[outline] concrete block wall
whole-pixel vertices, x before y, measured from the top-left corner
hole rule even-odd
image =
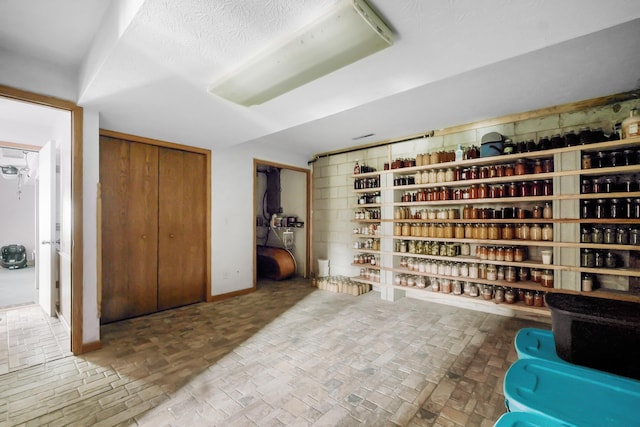
[[[399,158],[414,158],[417,154],[442,150],[454,150],[460,143],[463,147],[474,144],[479,146],[483,135],[489,132],[498,132],[517,142],[532,139],[537,142],[541,137],[550,137],[554,134],[563,134],[570,131],[579,132],[582,127],[601,128],[609,135],[615,124],[628,117],[631,109],[640,107],[640,101],[631,100],[603,106],[565,113],[556,113],[545,116],[478,128],[439,136],[413,139],[373,148],[362,149],[320,158],[313,164],[313,246],[314,260],[313,271],[317,271],[316,259],[321,258],[329,259],[331,274],[353,276],[358,274],[358,269],[351,266],[354,253],[352,231],[357,224],[352,221],[357,203],[357,195],[353,191],[353,168],[356,161],[363,161],[379,170],[383,169],[384,163]],[[618,280],[612,282],[612,287],[624,290],[624,285]],[[393,218],[393,211],[383,211],[383,218]],[[390,201],[384,195],[382,201]],[[388,231],[382,234],[389,235],[393,234]],[[566,284],[575,289],[575,285]],[[392,182],[385,184],[391,186]]]

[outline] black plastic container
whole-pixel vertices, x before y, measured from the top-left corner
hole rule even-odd
[[[565,361],[623,376],[640,380],[640,304],[632,302],[620,301],[558,293],[547,293],[546,298],[546,305],[550,308],[557,355]]]

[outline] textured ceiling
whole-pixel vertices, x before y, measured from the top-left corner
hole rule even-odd
[[[210,83],[247,58],[321,14],[337,0],[237,0],[233,1],[189,0],[57,0],[5,0],[0,3],[0,49],[27,57],[36,57],[76,71],[70,75],[78,92],[68,96],[83,106],[100,112],[101,127],[192,145],[218,149],[248,142],[309,155],[355,144],[353,137],[374,132],[359,144],[531,109],[639,88],[640,62],[636,44],[640,37],[640,3],[636,0],[591,1],[573,0],[442,0],[369,0],[397,37],[393,46],[266,103],[249,108],[237,106],[206,92]],[[11,80],[0,72],[0,83],[11,85]]]

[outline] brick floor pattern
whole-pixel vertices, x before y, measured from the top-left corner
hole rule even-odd
[[[256,292],[218,302],[198,304],[102,326],[102,350],[51,361],[0,376],[0,426],[282,426],[491,426],[504,411],[503,376],[516,357],[512,339],[520,328],[529,326],[549,328],[546,324],[461,309],[408,298],[393,302],[383,301],[375,291],[358,297],[317,290],[307,280],[296,279],[279,282],[263,281]]]

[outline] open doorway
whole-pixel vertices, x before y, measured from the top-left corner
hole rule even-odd
[[[254,160],[255,177],[254,175],[255,245],[254,263],[255,287],[261,279],[270,280],[285,280],[292,277],[308,278],[310,269],[310,235],[309,231],[310,215],[310,199],[309,195],[310,175],[309,170],[260,160]]]
[[[24,158],[21,163],[14,159],[3,163],[16,162],[19,175],[6,190],[18,200],[23,201],[20,209],[16,209],[17,203],[10,203],[11,199],[3,197],[5,211],[10,210],[28,223],[21,227],[16,218],[0,218],[0,223],[21,231],[18,235],[1,234],[11,241],[0,242],[0,246],[23,246],[28,262],[25,268],[9,268],[7,272],[15,273],[9,278],[18,286],[25,287],[30,297],[15,304],[0,299],[0,308],[9,303],[12,307],[1,309],[0,326],[8,335],[15,334],[14,339],[37,342],[39,340],[28,340],[24,333],[37,333],[45,338],[37,346],[16,350],[27,356],[19,360],[13,357],[14,366],[0,366],[0,370],[11,371],[71,354],[74,347],[73,336],[76,332],[75,353],[82,353],[81,310],[74,309],[74,303],[81,303],[81,291],[74,296],[74,286],[82,286],[81,276],[72,277],[74,256],[82,245],[73,244],[72,225],[81,228],[81,196],[81,182],[72,167],[82,166],[71,154],[81,147],[82,110],[72,103],[11,88],[0,86],[0,145],[3,157],[9,151],[21,153]],[[44,145],[49,145],[47,176],[43,175],[42,154]],[[48,230],[43,230],[40,220],[47,216]],[[74,190],[72,184],[79,184],[80,193]],[[49,193],[50,200],[42,199],[43,193]],[[44,272],[45,279],[37,277]],[[41,268],[48,262],[48,269]],[[17,156],[8,154],[9,158]]]

